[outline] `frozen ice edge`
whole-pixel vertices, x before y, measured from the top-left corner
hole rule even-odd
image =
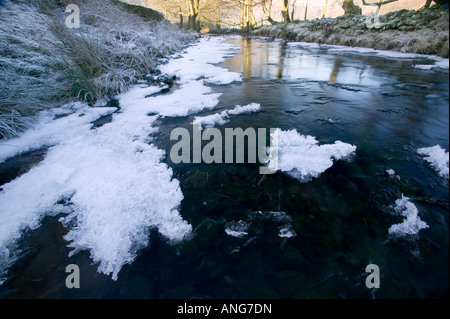
[[[449,59],[440,57],[435,55],[428,55],[412,53],[405,53],[394,51],[383,50],[379,50],[371,48],[355,47],[344,46],[336,45],[322,44],[302,42],[290,42],[287,44],[291,47],[303,47],[312,50],[327,49],[329,53],[353,53],[365,55],[370,55],[382,57],[386,58],[401,59],[419,59],[430,60],[434,62],[434,64],[427,64],[413,65],[412,67],[419,70],[430,70],[436,68],[444,69],[445,70],[449,70]]]
[[[192,228],[180,215],[177,209],[183,198],[178,181],[173,178],[172,170],[160,161],[166,154],[148,142],[148,136],[158,130],[151,124],[160,116],[183,116],[215,107],[221,94],[212,94],[211,89],[203,84],[226,84],[241,80],[241,75],[213,65],[222,61],[234,47],[220,38],[202,38],[199,43],[188,48],[181,59],[172,59],[161,71],[177,75],[181,88],[170,95],[146,98],[149,94],[158,92],[161,88],[137,86],[118,96],[121,107],[121,114],[113,114],[113,121],[95,130],[90,130],[91,122],[107,114],[111,114],[114,110],[89,108],[78,103],[68,116],[54,121],[53,114],[44,115],[34,128],[15,139],[6,141],[0,148],[0,160],[4,160],[31,149],[46,145],[52,146],[43,161],[25,174],[3,186],[0,195],[0,277],[4,277],[14,254],[8,247],[19,238],[26,229],[37,229],[43,216],[56,214],[63,208],[56,204],[62,197],[71,198],[71,212],[60,220],[69,230],[65,238],[73,249],[70,256],[87,249],[94,263],[98,264],[98,272],[110,275],[114,281],[124,265],[132,263],[141,249],[147,246],[150,229],[155,228],[171,243],[177,243],[191,234]],[[158,114],[150,117],[149,113]]]

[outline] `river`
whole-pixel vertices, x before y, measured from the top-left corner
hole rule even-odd
[[[449,268],[449,198],[448,179],[440,177],[418,153],[416,149],[438,145],[449,151],[449,72],[442,69],[422,70],[411,67],[431,62],[423,58],[384,57],[358,52],[333,50],[325,46],[311,46],[267,39],[228,37],[237,49],[219,66],[241,74],[244,82],[212,87],[214,92],[222,94],[218,107],[201,114],[208,115],[231,109],[238,105],[261,104],[260,112],[232,117],[227,125],[217,127],[223,132],[225,128],[277,128],[315,137],[320,144],[332,144],[339,141],[357,146],[356,154],[349,160],[338,161],[318,177],[306,182],[280,172],[264,176],[259,174],[259,164],[173,164],[168,156],[165,161],[172,169],[184,196],[180,209],[181,216],[193,226],[193,236],[180,244],[170,245],[154,230],[150,235],[150,245],[142,250],[134,262],[122,268],[117,282],[97,272],[86,251],[69,258],[82,269],[82,290],[68,290],[64,285],[65,273],[56,271],[68,263],[69,249],[61,236],[68,231],[53,217],[46,217],[40,228],[27,234],[20,243],[27,254],[11,268],[12,277],[0,290],[0,295],[7,297],[98,298],[436,298],[448,296]],[[429,226],[413,236],[390,236],[388,231],[392,225],[401,223],[403,219],[393,208],[403,194],[417,207],[419,218]],[[191,130],[195,114],[187,117],[166,117],[159,120],[159,132],[154,135],[154,143],[169,154],[175,142],[170,140],[171,130],[182,127]],[[379,265],[381,288],[367,289],[365,267],[370,264]],[[283,229],[289,230],[290,236],[279,236]],[[240,231],[240,236],[230,235],[230,230]]]

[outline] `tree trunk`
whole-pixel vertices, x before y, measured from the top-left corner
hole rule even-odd
[[[189,13],[188,28],[194,31],[198,31],[197,32],[200,30],[199,25],[197,22],[197,18],[199,13],[199,4],[200,0],[189,0],[189,7],[190,11]]]
[[[304,20],[306,21],[307,20],[308,8],[308,4],[306,4],[305,7],[305,13]]]
[[[291,21],[289,13],[289,0],[281,0],[282,7],[281,11],[284,24],[285,23],[290,23]]]

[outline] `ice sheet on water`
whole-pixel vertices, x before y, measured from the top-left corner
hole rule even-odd
[[[118,96],[121,105],[131,107],[139,105],[140,108],[145,109],[149,113],[154,113],[169,117],[179,117],[184,116],[202,111],[206,109],[213,109],[219,102],[220,93],[211,93],[212,89],[204,85],[199,81],[194,80],[184,84],[177,90],[171,94],[150,97],[146,98],[148,95],[148,89],[136,86],[129,91]]]
[[[204,79],[205,82],[212,84],[229,84],[233,82],[239,82],[243,80],[239,73],[231,72],[224,68],[221,68],[215,65],[223,61],[225,57],[230,55],[230,50],[235,48],[230,42],[226,41],[221,37],[206,37],[201,39],[199,44],[188,48],[181,58],[169,61],[170,63],[161,67],[161,71],[169,74],[173,74],[179,77],[179,83],[184,84],[196,80]]]
[[[62,195],[70,198],[71,210],[63,209],[68,215],[60,219],[69,230],[65,238],[73,249],[72,255],[83,249],[89,251],[93,261],[98,264],[98,271],[117,279],[122,266],[132,262],[141,248],[147,246],[150,229],[156,229],[171,242],[178,242],[190,235],[192,228],[180,215],[177,209],[183,197],[178,181],[172,178],[172,170],[161,161],[165,153],[148,143],[148,136],[159,129],[151,125],[160,116],[181,116],[217,106],[219,94],[211,94],[211,90],[194,76],[181,70],[179,74],[182,87],[173,94],[147,97],[163,89],[155,87],[136,86],[129,91],[118,96],[122,112],[113,115],[112,121],[92,131],[90,122],[117,110],[104,108],[89,108],[85,105],[77,104],[70,110],[56,110],[40,118],[35,128],[22,134],[19,138],[6,141],[13,146],[14,152],[2,144],[0,154],[2,160],[24,151],[44,145],[52,145],[43,161],[28,172],[2,187],[0,194],[0,265],[4,273],[16,251],[9,251],[10,244],[19,238],[24,230],[37,228],[45,215],[56,215],[62,208],[57,203]],[[220,49],[221,39],[209,42],[201,41],[198,48],[193,47],[189,58],[201,70],[203,66],[208,72],[201,75],[211,83],[225,83],[238,76],[225,73],[221,68],[205,64],[221,62],[225,48]],[[68,116],[54,120],[55,114]],[[175,68],[172,64],[175,60],[171,60],[166,67]],[[205,53],[196,56],[199,51]]]
[[[409,198],[402,195],[402,198],[397,200],[394,209],[396,213],[406,218],[402,223],[396,224],[391,226],[388,231],[390,235],[396,237],[408,235],[416,235],[420,230],[425,229],[429,227],[424,221],[422,221],[418,215],[419,213],[417,207],[411,202]]]
[[[116,111],[116,108],[90,108],[86,103],[76,102],[54,109],[41,112],[37,117],[34,127],[21,134],[20,137],[4,140],[0,144],[0,164],[12,157],[31,150],[38,149],[44,146],[51,146],[59,143],[63,141],[69,136],[76,135],[78,131],[89,129],[92,122],[102,117],[110,114]],[[55,120],[55,116],[66,116],[61,118]]]
[[[20,237],[20,230],[38,227],[42,217],[58,209],[56,203],[63,194],[70,193],[74,194],[71,199],[73,212],[61,220],[67,226],[71,225],[65,239],[71,242],[69,246],[74,248],[73,254],[81,250],[88,250],[94,262],[99,264],[98,271],[110,275],[116,280],[122,266],[133,261],[139,249],[148,245],[149,228],[155,228],[170,241],[176,242],[181,240],[191,232],[191,226],[180,217],[177,208],[183,197],[177,180],[172,179],[172,171],[161,162],[164,152],[146,143],[147,136],[155,130],[150,124],[158,117],[149,117],[143,111],[139,118],[135,112],[128,113],[126,109],[122,113],[114,116],[113,122],[94,131],[81,132],[50,149],[46,157],[41,163],[19,178],[3,186],[3,190],[0,194],[0,247]]]
[[[337,160],[346,159],[357,151],[355,146],[338,141],[334,144],[320,145],[316,138],[299,134],[296,130],[284,131],[278,129],[272,133],[272,138],[278,134],[278,145],[277,149],[278,157],[278,162],[274,161],[270,161],[269,168],[273,170],[279,170],[303,182],[307,182],[323,173],[333,165],[333,160]]]
[[[436,63],[433,65],[415,65],[414,67],[418,69],[427,70],[436,67],[443,69],[449,69],[449,59],[440,57],[435,55],[428,55],[412,53],[403,53],[394,51],[382,50],[378,50],[370,48],[353,47],[333,45],[321,45],[321,48],[327,48],[328,52],[335,53],[345,53],[345,52],[377,56],[381,57],[397,59],[426,59],[434,61]]]
[[[417,150],[418,154],[425,156],[424,159],[429,162],[431,166],[440,176],[445,178],[449,178],[449,153],[442,149],[440,145],[433,146],[435,147],[422,148]]]
[[[212,89],[204,84],[207,83],[220,85],[229,84],[236,81],[242,81],[240,74],[228,71],[227,69],[214,65],[223,61],[225,56],[230,54],[230,50],[234,47],[223,38],[216,37],[212,38],[202,38],[197,45],[189,47],[183,55],[179,58],[169,60],[168,64],[161,66],[161,71],[178,77],[179,89],[169,95],[146,98],[150,94],[152,89],[139,86],[134,87],[128,92],[119,96],[121,105],[127,105],[131,106],[139,104],[141,107],[146,109],[148,113],[156,113],[163,116],[174,117],[184,116],[200,112],[200,111],[213,109],[219,102],[220,93],[212,93]]]

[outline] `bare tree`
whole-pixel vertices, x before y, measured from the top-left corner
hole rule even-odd
[[[266,17],[267,21],[273,25],[277,23],[275,20],[274,21],[271,15],[272,9],[273,0],[262,0],[261,2],[261,6],[263,13]]]
[[[291,21],[294,22],[295,18],[295,5],[297,1],[298,0],[290,0],[292,1],[291,6]]]

